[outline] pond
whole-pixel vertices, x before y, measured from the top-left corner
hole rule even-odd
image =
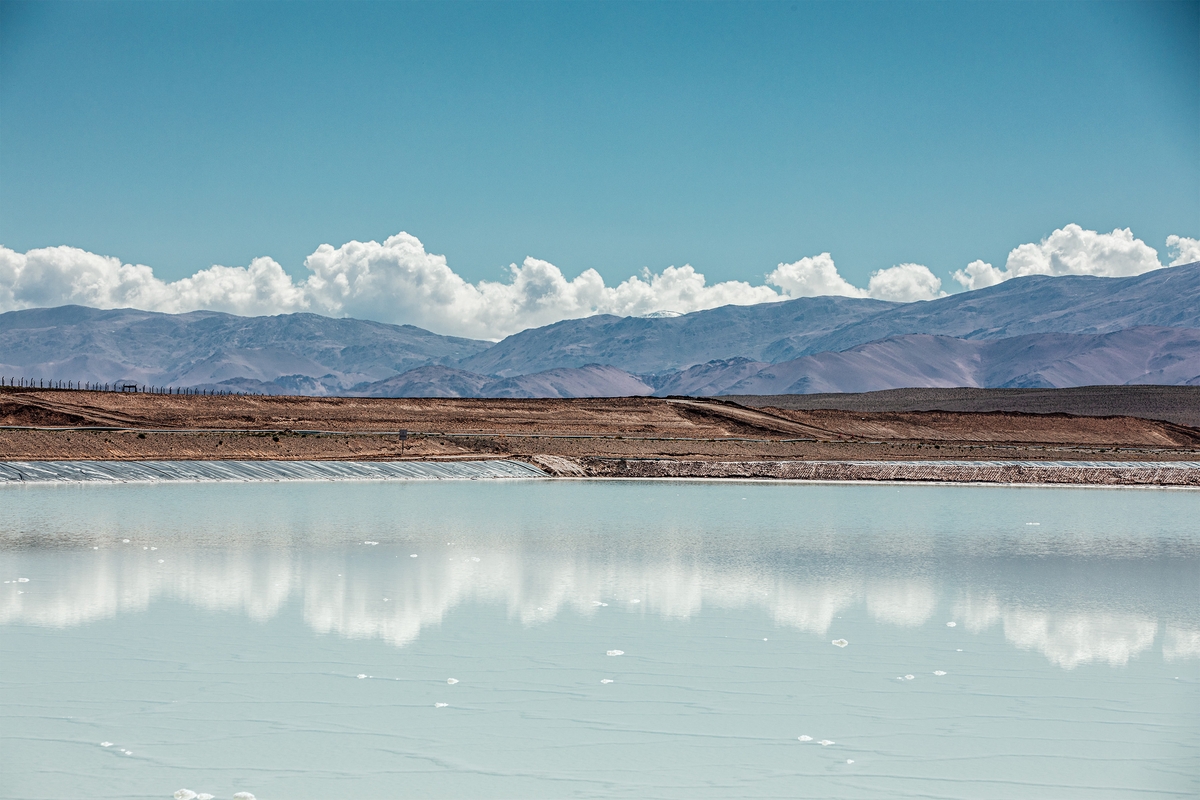
[[[1162,490],[720,482],[511,480],[507,481],[13,486],[0,488],[0,774],[0,798],[168,798],[181,788],[226,799],[241,791],[271,798],[862,798],[1195,797],[1200,780],[1200,492]]]

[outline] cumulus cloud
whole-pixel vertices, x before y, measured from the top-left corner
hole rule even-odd
[[[529,327],[600,313],[630,316],[662,311],[690,312],[730,304],[749,304],[786,299],[772,288],[734,280],[711,285],[692,266],[672,267],[656,274],[646,271],[610,288],[593,268],[569,281],[557,266],[531,257],[509,268],[509,281],[469,283],[449,267],[444,256],[428,253],[417,238],[403,232],[380,243],[352,241],[341,246],[322,245],[304,261],[309,277],[295,282],[274,259],[258,257],[247,267],[214,266],[173,283],[156,279],[151,268],[69,247],[38,248],[23,254],[0,246],[0,310],[75,304],[104,308],[129,307],[174,313],[202,308],[247,315],[304,311],[418,325],[442,333],[496,339]]]
[[[911,302],[932,299],[947,295],[941,288],[941,280],[935,276],[929,268],[920,264],[905,263],[872,273],[868,286],[868,296],[878,299],[900,302]]]
[[[615,287],[607,287],[598,271],[590,268],[569,281],[554,264],[533,258],[509,267],[509,281],[469,283],[452,270],[441,255],[428,254],[419,239],[403,232],[380,243],[349,242],[338,249],[324,244],[305,261],[311,275],[302,285],[315,309],[337,316],[362,317],[392,322],[403,321],[440,331],[487,338],[503,336],[528,328],[598,313],[632,316],[665,310],[687,312],[732,304],[751,304],[783,299],[772,289],[733,280],[709,286],[704,276],[689,266],[668,268],[661,273],[631,277]]]
[[[866,291],[849,283],[840,275],[830,254],[826,252],[816,256],[803,258],[796,262],[788,264],[779,264],[777,268],[767,276],[768,283],[779,287],[791,298],[833,295],[853,297],[867,297]]]
[[[957,270],[953,275],[954,279],[968,290],[984,288],[994,285],[1014,276],[1007,272],[981,260],[976,260],[968,264],[965,270]]]
[[[35,249],[22,254],[0,246],[0,311],[24,308],[77,304],[103,308],[130,307],[174,313],[203,308],[241,314],[283,313],[307,309],[307,301],[302,287],[295,285],[279,264],[269,258],[257,258],[247,267],[214,266],[176,282],[168,283],[156,278],[149,266],[124,264],[118,259],[66,246]]]
[[[157,278],[150,266],[125,263],[116,258],[65,246],[34,249],[22,254],[0,245],[0,311],[71,304],[104,308],[127,307],[175,313],[203,308],[245,315],[288,313],[302,311],[416,325],[444,334],[496,339],[527,328],[602,313],[631,317],[659,312],[686,313],[730,304],[743,305],[825,295],[912,302],[945,296],[940,279],[925,265],[905,263],[872,272],[865,288],[853,285],[840,274],[829,252],[778,265],[760,286],[737,280],[711,284],[689,264],[653,273],[648,270],[610,287],[596,270],[588,269],[570,281],[555,264],[533,258],[509,266],[507,280],[470,283],[451,269],[443,255],[428,253],[418,238],[403,232],[385,240],[321,246],[304,261],[309,275],[296,281],[272,258],[256,258],[247,266],[214,266],[172,283]],[[1004,270],[978,260],[953,275],[967,289],[981,288],[1024,274],[1129,276],[1161,267],[1157,253],[1125,228],[1104,235],[1069,224],[1037,244],[1023,244],[1011,252]],[[1200,240],[1171,235],[1166,244],[1175,255],[1174,265],[1200,260]]]
[[[1169,266],[1176,266],[1200,262],[1200,239],[1183,237],[1176,235],[1167,236],[1166,244],[1169,251],[1173,253],[1173,259]]]
[[[1017,277],[1032,275],[1089,275],[1107,277],[1127,277],[1162,268],[1157,251],[1132,235],[1131,229],[1116,229],[1107,234],[1084,229],[1075,223],[1054,231],[1039,243],[1021,244],[1009,253],[1004,270],[982,261],[975,261],[953,274],[954,279],[968,290],[983,288]],[[1168,246],[1174,246],[1183,254],[1196,241],[1173,236],[1168,238]],[[1174,263],[1189,263],[1178,260]]]
[[[946,295],[941,290],[941,281],[926,266],[915,264],[903,264],[872,272],[866,290],[852,285],[841,276],[830,253],[823,253],[817,256],[807,257],[791,264],[781,264],[766,277],[769,284],[780,287],[788,298],[834,295],[853,297],[864,297],[901,302],[927,300]]]

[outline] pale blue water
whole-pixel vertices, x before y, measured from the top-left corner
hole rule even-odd
[[[225,798],[246,790],[260,799],[401,797],[622,798],[1064,798],[1195,797],[1200,782],[1200,493],[1177,491],[908,486],[534,481],[508,482],[6,487],[0,492],[0,798],[168,798],[180,787]]]

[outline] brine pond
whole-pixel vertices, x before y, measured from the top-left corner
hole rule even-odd
[[[1079,798],[1194,797],[1200,794],[1200,492],[1159,490],[644,481],[483,480],[22,486],[0,487],[0,798],[170,798],[180,789],[226,799],[247,791],[260,800],[312,798]]]

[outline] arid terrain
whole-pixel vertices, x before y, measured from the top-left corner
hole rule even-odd
[[[1134,416],[1147,419],[1158,419],[1200,429],[1200,386],[1138,385],[1104,385],[1066,388],[906,388],[857,393],[727,396],[723,399],[754,407],[773,407],[796,410],[835,409],[851,411],[884,412],[935,410],[966,412],[1009,411],[1027,413],[1063,413],[1082,416]]]
[[[1068,398],[1078,413],[1027,413],[1022,411],[868,410],[842,396],[834,396],[851,408],[797,408],[785,398],[740,398],[741,404],[718,399],[654,398],[572,399],[397,399],[254,396],[195,396],[55,390],[3,389],[0,400],[0,460],[143,459],[454,459],[555,456],[571,459],[653,459],[724,462],[797,461],[1029,460],[1184,461],[1200,459],[1200,430],[1161,418],[1087,415],[1078,394]],[[1195,388],[1185,389],[1171,400],[1188,416]],[[1124,387],[1111,387],[1103,402],[1132,405],[1117,396]],[[1036,396],[1039,410],[1055,408],[1042,390]]]

